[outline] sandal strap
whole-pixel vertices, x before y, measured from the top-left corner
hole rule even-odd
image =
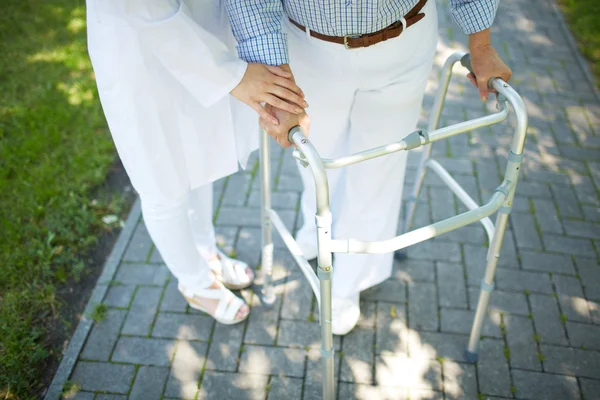
[[[248,278],[246,271],[247,265],[237,260],[232,259],[228,257],[221,251],[217,248],[217,252],[219,259],[215,260],[210,263],[211,269],[221,275],[224,281],[230,284],[238,285],[244,283]]]
[[[183,295],[191,299],[197,298],[211,299],[218,300],[217,306],[214,313],[214,317],[227,320],[233,321],[238,312],[245,302],[236,296],[227,289],[223,287],[219,288],[209,288],[200,290],[193,292],[188,290],[179,284],[179,289]]]

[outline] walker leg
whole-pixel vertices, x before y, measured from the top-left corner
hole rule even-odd
[[[323,400],[333,400],[335,396],[334,369],[334,357],[333,340],[331,320],[332,320],[332,310],[331,271],[325,272],[319,265],[320,295],[321,297],[320,314],[322,338],[322,346],[321,350],[323,362]]]
[[[267,305],[272,305],[275,300],[272,281],[273,253],[274,247],[272,239],[272,226],[270,218],[271,202],[270,175],[270,148],[269,137],[265,131],[261,129],[260,136],[260,155],[261,195],[261,210],[262,242],[261,263],[263,274],[262,304]]]
[[[523,154],[516,154],[511,151],[508,156],[508,161],[505,176],[505,181],[510,182],[512,186],[503,205],[498,211],[495,226],[495,231],[487,255],[487,264],[485,274],[481,284],[481,289],[475,316],[465,357],[468,362],[476,362],[478,358],[478,347],[480,336],[491,294],[494,288],[494,279],[500,252],[513,201]]]
[[[323,243],[328,243],[331,239],[331,229],[332,221],[331,214],[330,213],[320,216],[316,215],[318,250],[319,248],[318,261],[318,269],[317,271],[320,283],[320,318],[322,342],[321,352],[323,361],[323,400],[333,400],[335,396],[334,367],[334,356],[332,326],[332,275],[333,271],[332,262],[332,254]]]
[[[500,209],[496,221],[496,230],[488,251],[487,260],[487,264],[484,278],[481,283],[481,289],[475,316],[470,336],[468,347],[465,353],[465,358],[467,362],[476,362],[478,358],[478,348],[481,332],[491,295],[494,288],[494,278],[504,235],[508,219],[509,213]]]

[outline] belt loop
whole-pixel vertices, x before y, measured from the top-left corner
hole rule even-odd
[[[407,22],[405,18],[406,17],[402,17],[400,20],[401,23],[403,28],[402,31],[402,32],[406,31],[407,27]]]

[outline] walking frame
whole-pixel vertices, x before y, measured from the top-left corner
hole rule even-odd
[[[494,278],[504,235],[515,192],[522,158],[528,120],[525,104],[516,91],[499,78],[491,79],[487,84],[498,92],[498,112],[442,128],[438,126],[454,64],[459,62],[471,71],[469,54],[456,52],[447,59],[441,73],[441,84],[436,93],[427,131],[416,130],[397,142],[335,159],[323,159],[298,127],[291,128],[288,139],[297,146],[293,155],[305,167],[310,167],[316,184],[318,259],[317,275],[313,270],[295,240],[278,215],[271,207],[269,136],[262,130],[260,142],[262,214],[262,267],[264,275],[263,302],[268,305],[275,301],[272,283],[273,244],[272,237],[272,226],[277,230],[309,283],[319,304],[322,341],[321,353],[323,361],[323,399],[334,400],[334,355],[332,329],[332,253],[388,253],[416,244],[478,221],[482,223],[490,243],[487,255],[487,264],[465,357],[468,362],[477,362],[480,336],[491,293],[494,288]],[[331,237],[332,217],[329,206],[329,191],[326,170],[343,167],[399,151],[411,150],[424,146],[418,166],[416,179],[406,207],[407,212],[402,226],[404,233],[391,239],[374,242],[335,238]],[[511,104],[517,117],[517,124],[508,157],[504,180],[485,205],[479,206],[438,162],[430,158],[432,143],[462,133],[502,122],[508,117],[509,111],[507,102]],[[425,176],[426,168],[433,170],[457,197],[462,201],[469,211],[415,230],[409,231],[416,208],[418,196]],[[488,218],[498,211],[495,224]]]

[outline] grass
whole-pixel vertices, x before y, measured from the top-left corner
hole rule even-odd
[[[119,203],[107,196],[91,197],[104,180],[115,153],[98,100],[92,71],[86,48],[85,15],[85,0],[3,0],[0,15],[0,235],[0,388],[0,400],[38,398],[46,360],[54,350],[46,345],[48,321],[60,320],[61,303],[56,288],[74,281],[86,270],[86,259],[81,257],[95,242],[104,228],[101,216],[118,213]]]
[[[559,0],[560,7],[570,28],[578,42],[579,47],[582,52],[590,62],[591,68],[596,80],[596,87],[600,89],[600,1],[596,0]]]
[[[92,312],[90,317],[97,323],[104,321],[108,314],[108,307],[104,304],[96,304]]]

